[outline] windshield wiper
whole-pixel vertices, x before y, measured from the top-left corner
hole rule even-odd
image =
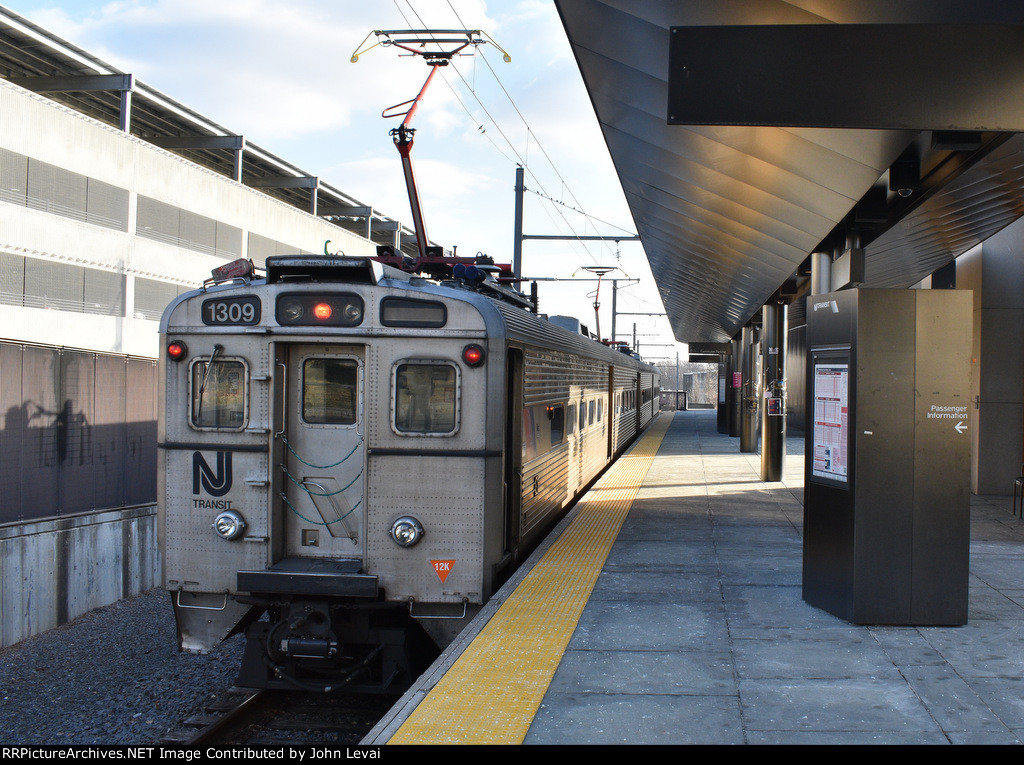
[[[215,344],[213,352],[207,364],[200,387],[198,404],[196,414],[196,420],[201,422],[201,412],[204,399],[204,394],[216,357],[223,352],[223,346],[219,344]]]

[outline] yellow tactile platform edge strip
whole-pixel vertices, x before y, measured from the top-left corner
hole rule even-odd
[[[390,744],[517,744],[523,741],[624,520],[660,446],[672,417],[659,416],[633,449],[620,458],[580,502],[574,519],[456,662],[393,735]]]

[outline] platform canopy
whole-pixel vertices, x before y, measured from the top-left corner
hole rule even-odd
[[[812,253],[825,252],[837,258],[855,247],[864,250],[863,286],[907,288],[915,284],[1024,214],[1024,91],[1024,7],[998,0],[901,0],[555,0],[678,341],[724,343],[750,321],[767,301],[806,294]]]

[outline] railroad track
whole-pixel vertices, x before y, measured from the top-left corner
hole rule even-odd
[[[232,688],[205,706],[203,710],[184,721],[180,730],[169,733],[161,743],[169,745],[193,747],[207,745],[251,745],[256,746],[329,744],[356,745],[395,702],[396,697],[361,694],[319,694],[297,691],[255,691],[247,689]]]

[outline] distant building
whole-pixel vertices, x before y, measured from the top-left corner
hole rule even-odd
[[[199,287],[214,267],[244,257],[261,266],[273,254],[341,252],[348,256],[373,255],[379,244],[416,252],[411,230],[323,182],[12,13],[0,7],[0,581],[0,646],[8,645],[96,607],[156,586],[159,573],[155,501],[156,493],[158,322],[165,306],[180,293]]]

